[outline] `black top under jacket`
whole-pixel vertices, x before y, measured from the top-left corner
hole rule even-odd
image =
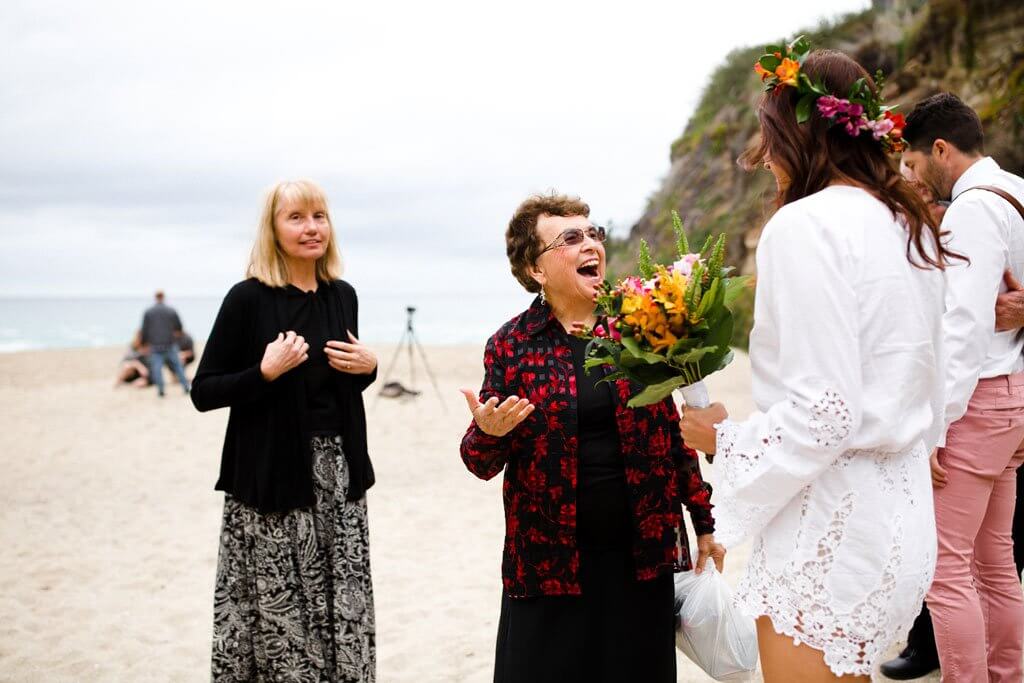
[[[231,407],[216,490],[224,491],[243,503],[267,514],[314,505],[310,440],[311,426],[305,381],[294,369],[267,383],[259,368],[267,345],[288,329],[288,289],[271,287],[251,278],[233,286],[221,305],[192,384],[191,398],[199,411]],[[366,423],[362,393],[376,378],[376,369],[369,375],[352,375],[337,371],[333,380],[340,422],[337,426],[350,471],[349,500],[359,500],[375,480],[367,450]],[[356,292],[348,283],[340,280],[319,285],[326,288],[329,338],[348,342],[347,329],[358,337]]]

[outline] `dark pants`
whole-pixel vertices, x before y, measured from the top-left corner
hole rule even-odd
[[[180,360],[179,350],[176,344],[169,347],[153,347],[150,354],[151,381],[156,384],[159,395],[164,395],[164,383],[163,368],[165,363],[169,365],[177,377],[179,382],[186,392],[191,388]]]
[[[926,657],[937,662],[938,656],[931,617],[926,602],[908,634],[907,649],[912,649],[920,656]],[[1018,576],[1024,571],[1024,505],[1020,504],[1024,496],[1023,486],[1024,480],[1018,468],[1016,485],[1017,495],[1017,503],[1014,513],[1012,531],[1014,560]]]

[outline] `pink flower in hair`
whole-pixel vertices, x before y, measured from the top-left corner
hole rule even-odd
[[[863,118],[853,118],[847,117],[845,120],[845,129],[848,135],[852,137],[858,137],[861,131],[868,129],[867,123],[865,122]]]
[[[818,97],[816,103],[819,113],[826,118],[834,118],[841,110],[843,103],[849,104],[845,101],[830,95]]]
[[[858,118],[864,114],[864,105],[852,103],[847,100],[842,100],[845,104],[844,112],[853,118]]]
[[[895,126],[895,124],[893,120],[889,118],[882,118],[874,121],[868,121],[866,125],[872,132],[874,139],[878,140],[890,133]]]

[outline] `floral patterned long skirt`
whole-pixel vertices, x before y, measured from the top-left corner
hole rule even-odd
[[[353,503],[345,499],[350,477],[339,436],[315,436],[312,440],[315,500],[314,507],[264,515],[226,495],[215,588],[212,660],[212,680],[217,683],[232,682],[372,683],[375,679],[375,624],[369,561],[368,530],[365,498]]]

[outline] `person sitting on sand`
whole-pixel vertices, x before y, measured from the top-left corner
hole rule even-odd
[[[696,452],[683,443],[673,399],[636,409],[625,405],[633,390],[627,380],[604,384],[601,371],[584,372],[583,363],[587,341],[571,334],[575,323],[596,324],[594,298],[603,280],[605,268],[604,229],[591,224],[588,205],[574,197],[553,194],[530,197],[517,208],[506,233],[506,248],[513,274],[527,291],[539,294],[528,309],[502,326],[487,342],[484,358],[485,378],[479,394],[463,389],[473,419],[461,445],[461,457],[472,474],[487,480],[504,471],[506,535],[502,573],[503,585],[494,674],[495,683],[562,683],[566,681],[672,683],[676,681],[673,572],[692,568],[681,506],[688,508],[698,540],[697,572],[711,556],[721,571],[725,549],[714,540],[709,487],[702,479]]]
[[[127,384],[137,387],[145,387],[150,385],[150,373],[149,358],[144,352],[141,342],[141,332],[137,331],[133,338],[125,355],[122,359],[118,369],[115,385]]]
[[[183,330],[178,340],[179,359],[182,367],[187,368],[195,359],[194,341],[190,334]]]

